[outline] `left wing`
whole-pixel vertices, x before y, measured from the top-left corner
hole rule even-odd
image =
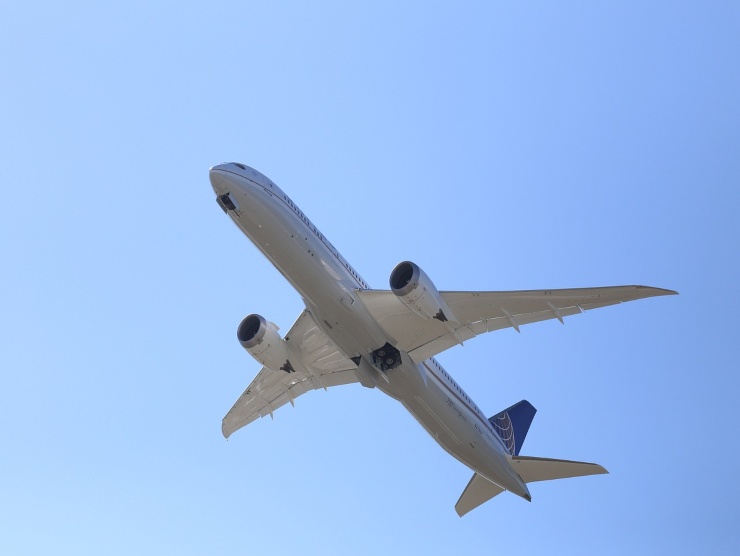
[[[654,296],[673,295],[674,291],[644,286],[618,286],[614,287],[581,288],[548,290],[474,292],[444,291],[439,293],[459,322],[455,323],[423,318],[404,305],[392,291],[380,290],[358,290],[357,294],[372,315],[386,332],[396,341],[394,346],[407,352],[414,362],[420,362],[464,341],[486,332],[512,327],[519,331],[520,325],[556,318],[562,322],[564,317],[601,307]]]
[[[275,410],[289,402],[293,404],[297,397],[311,390],[352,383],[358,381],[355,371],[356,365],[342,354],[336,346],[316,324],[308,311],[303,311],[285,337],[289,349],[298,357],[308,373],[299,370],[295,372],[273,371],[263,367],[249,386],[222,420],[222,433],[227,439],[232,433],[259,418],[268,415],[272,417]]]

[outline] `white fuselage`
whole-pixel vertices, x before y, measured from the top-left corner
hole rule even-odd
[[[233,220],[299,293],[317,324],[348,358],[362,357],[368,359],[372,352],[390,340],[354,293],[358,289],[369,289],[369,286],[280,188],[259,172],[246,166],[230,163],[213,167],[210,174],[213,187],[218,197],[228,193],[235,202],[236,209],[227,211]],[[526,485],[510,465],[510,456],[488,420],[469,397],[432,357],[416,365],[407,354],[401,353],[402,364],[386,373],[387,380],[377,380],[377,387],[386,394],[400,401],[433,438],[450,454],[473,470],[519,496],[530,499]]]

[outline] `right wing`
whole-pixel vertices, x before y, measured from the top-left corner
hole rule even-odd
[[[232,433],[259,418],[268,415],[272,417],[275,410],[289,402],[293,404],[294,399],[311,390],[357,382],[356,366],[350,359],[346,358],[316,324],[308,311],[304,311],[299,317],[285,337],[288,347],[300,360],[309,374],[299,371],[288,373],[280,370],[273,371],[263,367],[256,377],[223,419],[222,426],[223,435],[228,438]]]
[[[370,313],[391,338],[395,340],[395,346],[405,351],[417,363],[483,333],[510,327],[519,330],[520,325],[556,318],[562,322],[563,317],[580,313],[587,310],[649,297],[676,294],[674,291],[644,286],[605,287],[518,291],[494,291],[486,292],[442,291],[441,296],[459,322],[455,324],[420,317],[403,304],[393,292],[385,290],[357,290],[358,295]]]

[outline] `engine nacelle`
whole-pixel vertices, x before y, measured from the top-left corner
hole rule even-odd
[[[400,263],[395,267],[390,276],[390,286],[395,295],[409,308],[415,313],[424,318],[431,319],[436,319],[442,322],[458,322],[432,282],[423,270],[413,262],[405,261]]]
[[[276,326],[260,315],[252,314],[242,320],[237,330],[237,338],[244,349],[265,367],[270,370],[275,371],[295,372],[287,346],[281,337]]]

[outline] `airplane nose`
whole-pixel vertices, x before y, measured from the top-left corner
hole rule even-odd
[[[213,188],[215,189],[219,187],[223,182],[225,178],[225,172],[222,165],[211,167],[209,174],[209,178]]]

